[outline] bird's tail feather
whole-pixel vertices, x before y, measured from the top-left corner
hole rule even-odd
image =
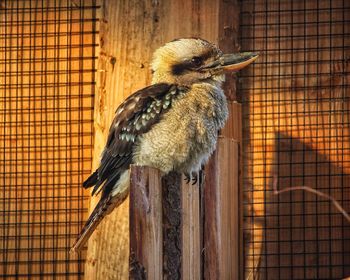
[[[127,196],[129,192],[128,176],[128,172],[124,172],[121,177],[117,176],[111,181],[107,182],[109,186],[115,186],[116,182],[118,182],[116,187],[106,195],[103,192],[100,200],[89,217],[78,237],[71,248],[71,252],[80,251],[104,217],[111,212],[114,208],[118,206],[124,201]],[[108,188],[108,187],[105,183],[105,187]]]
[[[91,174],[83,183],[83,187],[86,188],[92,187],[93,186],[97,183],[98,179],[98,172],[97,170]]]
[[[79,252],[88,240],[96,228],[100,223],[105,216],[111,212],[114,208],[118,206],[124,201],[126,196],[128,192],[120,195],[113,196],[111,195],[101,199],[96,206],[93,211],[89,218],[85,224],[78,237],[71,248],[71,252]]]

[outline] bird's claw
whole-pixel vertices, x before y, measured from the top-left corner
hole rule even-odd
[[[198,181],[198,173],[197,172],[193,172],[192,175],[193,176],[192,179],[192,185],[195,185]]]
[[[185,179],[184,179],[187,185],[188,184],[189,184],[191,181],[193,186],[194,185],[198,182],[198,172],[192,172],[191,174],[187,173],[184,173]],[[200,179],[199,181],[201,181]]]
[[[189,183],[191,180],[191,175],[188,173],[184,173],[185,179],[184,179],[187,185],[188,183],[189,185]]]

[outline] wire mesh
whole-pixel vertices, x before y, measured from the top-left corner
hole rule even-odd
[[[278,195],[274,194],[274,186],[279,190],[297,186],[307,186],[332,196],[349,212],[350,208],[350,101],[349,91],[350,47],[350,2],[343,0],[293,1],[249,0],[241,1],[240,38],[242,49],[260,51],[261,55],[255,64],[241,74],[239,84],[239,92],[243,103],[244,147],[244,234],[245,278],[252,279],[341,279],[350,276],[350,225],[329,200],[304,191],[288,191]]]
[[[93,133],[93,105],[95,70],[95,54],[97,25],[96,16],[97,6],[95,0],[52,0],[20,1],[0,1],[0,151],[0,238],[0,278],[13,279],[82,279],[85,252],[79,255],[69,254],[69,248],[81,227],[87,211],[87,196],[82,192],[81,183],[91,170]]]

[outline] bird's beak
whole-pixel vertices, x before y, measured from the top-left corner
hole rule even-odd
[[[208,65],[202,67],[206,69],[211,68],[216,68],[216,69],[220,68],[224,70],[231,71],[237,71],[247,66],[257,59],[259,55],[257,53],[249,52],[242,52],[244,53],[225,54],[221,56],[216,60]]]
[[[228,54],[224,54],[224,55],[220,57],[222,67],[224,70],[233,71],[237,71],[247,66],[253,62],[258,58],[258,54],[257,53],[247,52],[243,52],[245,53]]]

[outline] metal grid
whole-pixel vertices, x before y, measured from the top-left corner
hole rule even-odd
[[[97,6],[95,0],[84,1],[80,0],[35,0],[0,1],[0,176],[0,238],[0,278],[13,279],[81,279],[83,274],[83,265],[85,253],[78,255],[69,254],[69,248],[82,225],[87,209],[87,198],[81,187],[81,183],[91,170],[93,135],[93,104],[95,72],[95,54],[97,26],[96,17]]]
[[[252,50],[261,52],[260,58],[239,76],[239,91],[243,104],[244,145],[243,149],[244,205],[244,234],[245,278],[250,279],[340,279],[350,276],[350,225],[329,200],[304,191],[289,191],[275,195],[274,187],[281,191],[289,187],[306,186],[323,192],[334,197],[349,213],[350,209],[350,98],[349,90],[350,50],[350,2],[343,0],[294,1],[246,0],[240,2],[241,13],[240,26],[240,40],[242,50]]]

